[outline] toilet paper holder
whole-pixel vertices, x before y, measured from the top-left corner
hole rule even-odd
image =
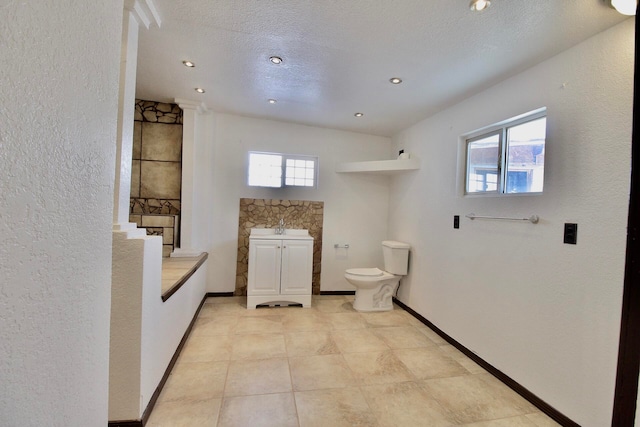
[[[341,245],[337,243],[335,245],[334,243],[334,248],[338,249],[341,248],[347,249],[349,248],[349,244],[345,244]]]

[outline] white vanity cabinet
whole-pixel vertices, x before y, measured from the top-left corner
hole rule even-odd
[[[252,309],[260,304],[273,303],[298,303],[308,308],[311,304],[312,279],[313,265],[313,238],[309,235],[307,230],[285,230],[285,234],[279,235],[268,229],[252,229],[249,247],[248,281],[247,294],[247,308]]]

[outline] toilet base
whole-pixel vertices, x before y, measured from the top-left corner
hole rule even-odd
[[[388,311],[393,310],[393,296],[399,284],[399,279],[390,283],[385,283],[378,287],[371,289],[361,288],[357,288],[353,306],[355,310],[363,312],[384,311]]]

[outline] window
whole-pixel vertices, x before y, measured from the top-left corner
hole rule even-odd
[[[248,184],[250,186],[272,187],[276,188],[292,186],[309,187],[315,187],[317,174],[317,157],[274,153],[254,152],[249,152],[249,161]]]
[[[546,135],[546,110],[544,109],[506,121],[465,137],[466,159],[465,194],[495,194],[538,193],[543,192],[545,147]]]

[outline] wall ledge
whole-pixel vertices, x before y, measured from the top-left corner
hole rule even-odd
[[[174,284],[170,286],[167,290],[163,292],[161,298],[164,303],[185,284],[188,280],[204,263],[208,257],[208,253],[204,252],[200,256],[192,258],[193,264],[181,277],[176,280]],[[185,261],[190,259],[187,258],[180,258],[179,257],[180,261]],[[163,271],[165,261],[163,259]]]

